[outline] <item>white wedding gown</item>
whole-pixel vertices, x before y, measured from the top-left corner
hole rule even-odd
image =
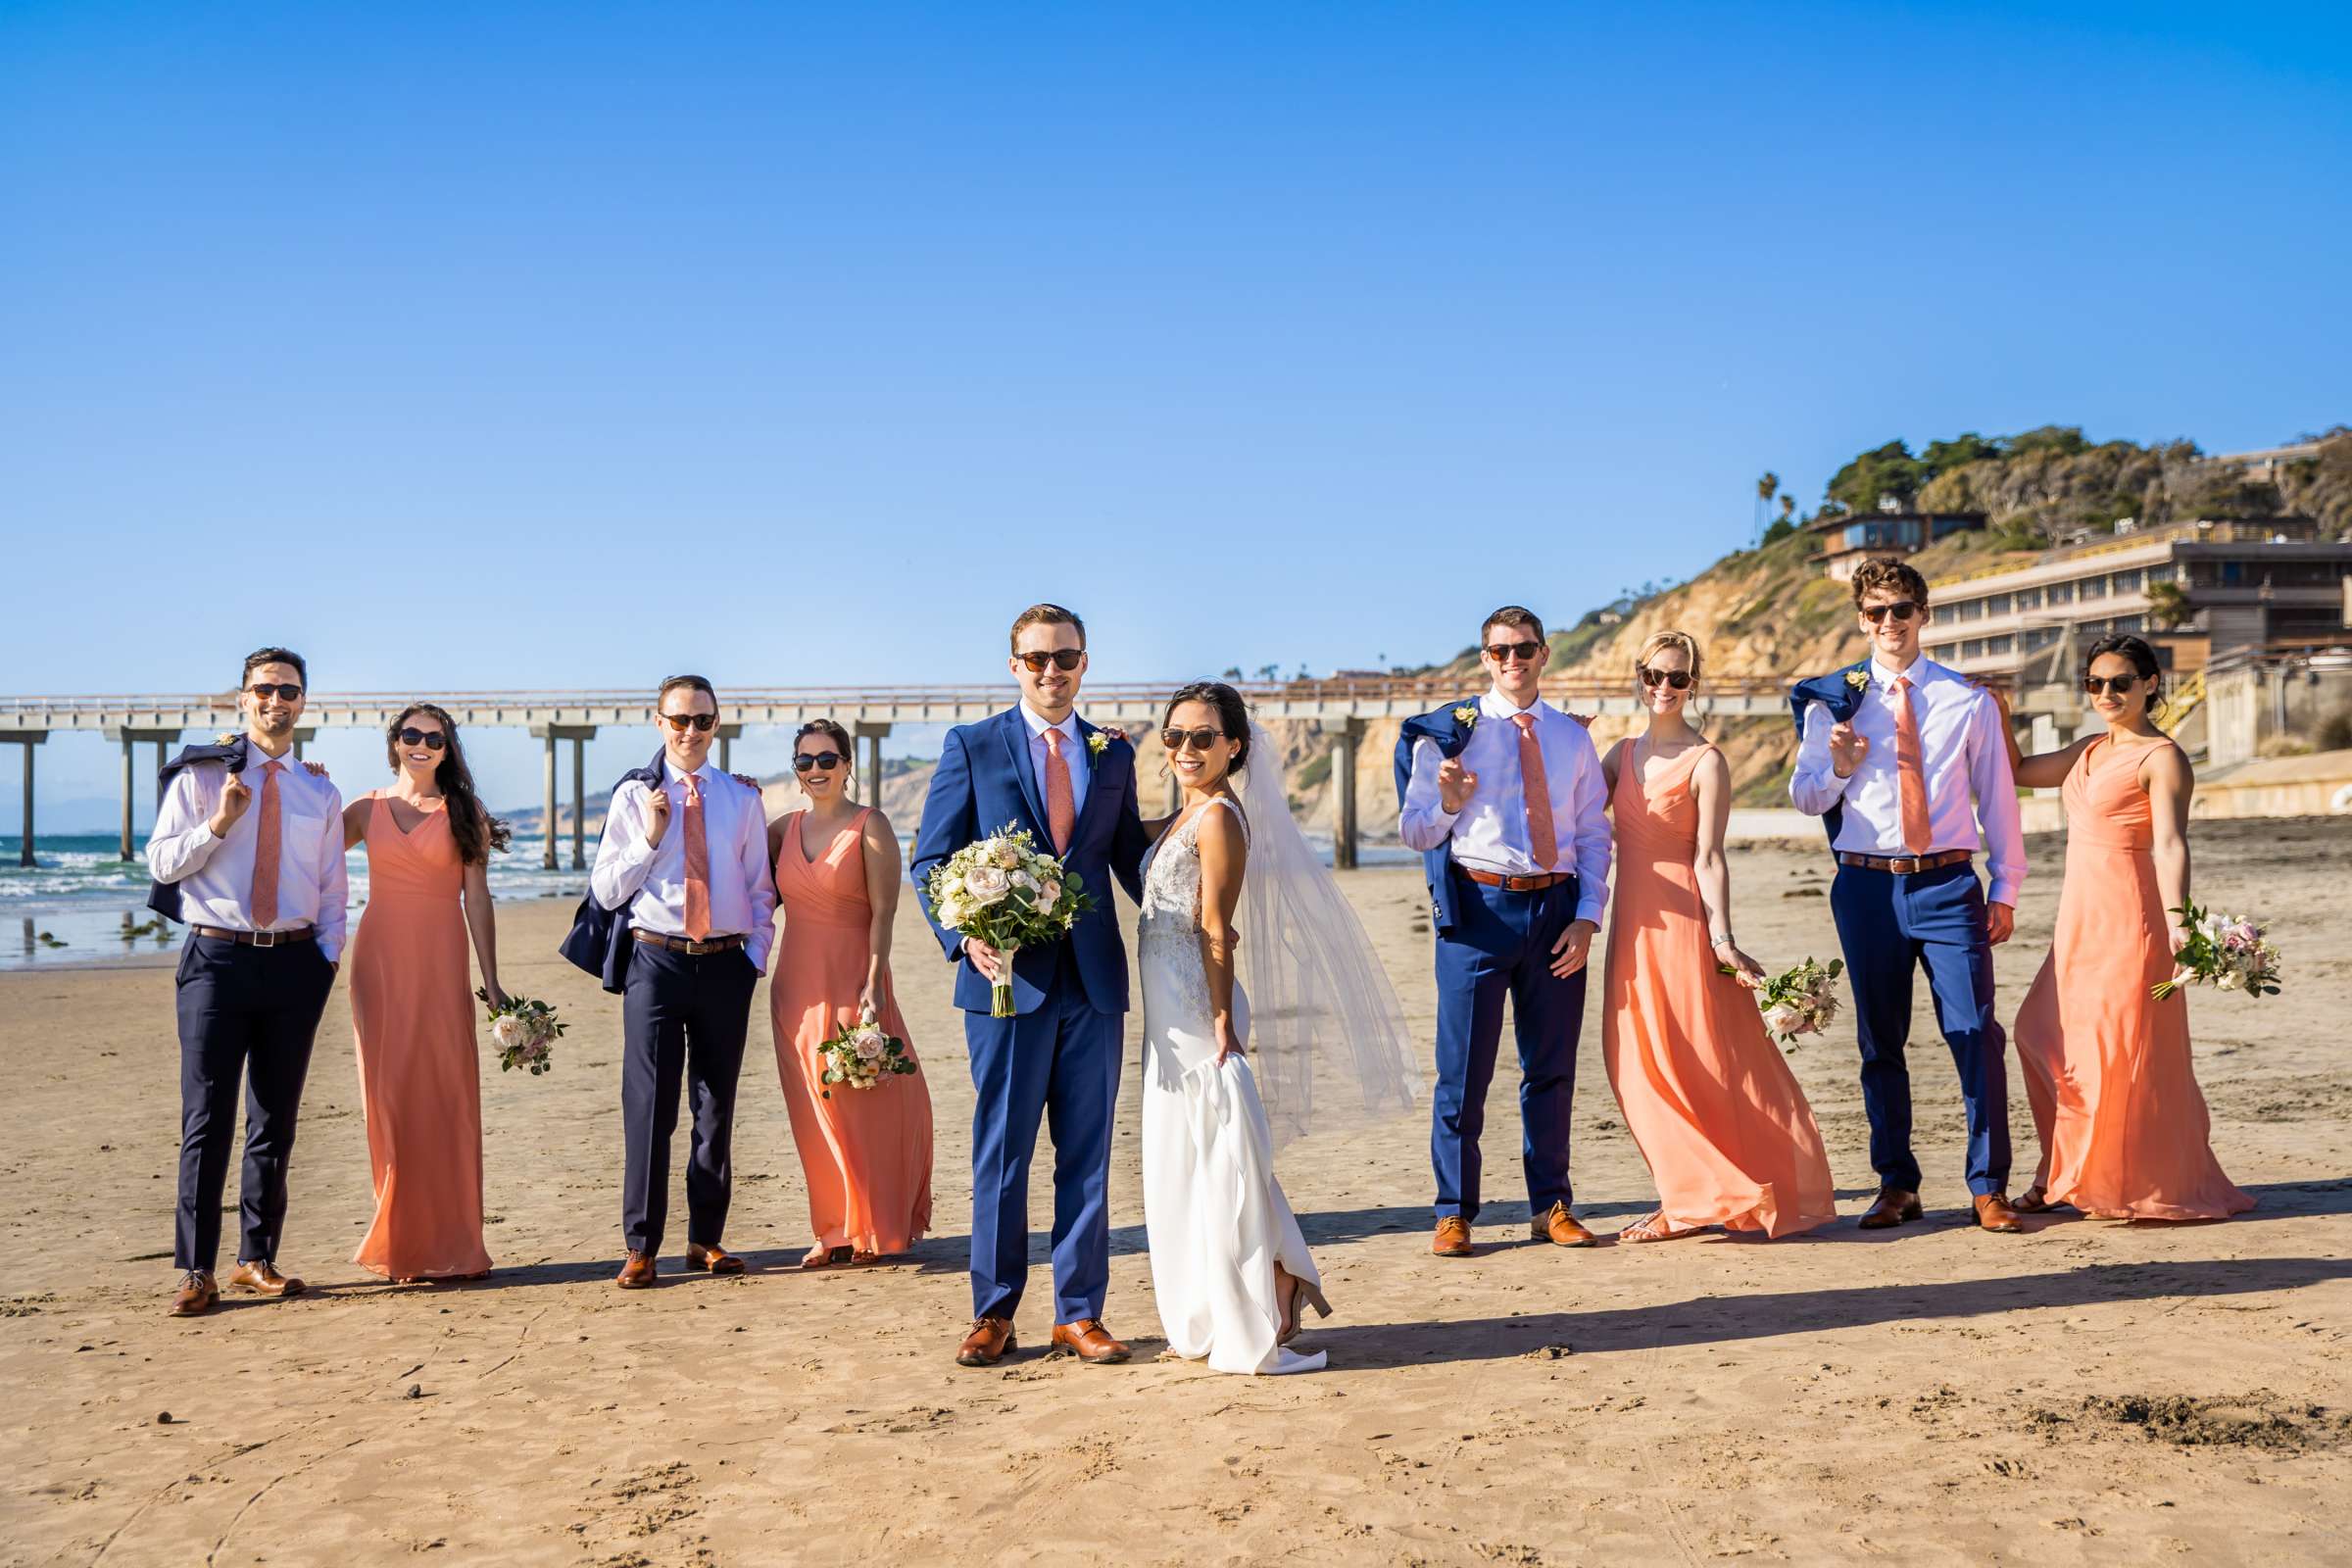
[[[1137,938],[1144,1003],[1143,1179],[1150,1259],[1156,1303],[1169,1346],[1180,1357],[1202,1359],[1218,1372],[1275,1374],[1320,1370],[1325,1354],[1301,1355],[1276,1344],[1283,1307],[1276,1291],[1275,1263],[1302,1282],[1298,1311],[1321,1299],[1320,1278],[1274,1172],[1272,1135],[1254,1075],[1245,1055],[1217,1065],[1212,1007],[1200,946],[1199,825],[1207,810],[1240,808],[1222,797],[1163,835],[1146,858]],[[1233,1000],[1236,1038],[1250,1047],[1248,1004],[1237,978]]]

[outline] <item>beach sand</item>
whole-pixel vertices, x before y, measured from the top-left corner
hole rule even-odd
[[[1296,1553],[1338,1562],[1522,1565],[1901,1559],[1910,1563],[2352,1562],[2352,1070],[2342,1058],[2352,1000],[2352,829],[2342,820],[2199,824],[2197,888],[2207,902],[2268,915],[2285,942],[2288,991],[2261,1001],[2200,993],[2191,1003],[2220,1158],[2261,1207],[2233,1222],[2159,1229],[2049,1216],[2005,1239],[1964,1225],[1958,1095],[1922,993],[1912,1059],[1929,1223],[1867,1236],[1851,1224],[1872,1190],[1849,1022],[1793,1056],[1828,1139],[1847,1219],[1811,1239],[1563,1250],[1526,1240],[1507,1047],[1485,1139],[1493,1196],[1472,1261],[1429,1258],[1425,1112],[1291,1147],[1281,1168],[1339,1310],[1300,1343],[1331,1353],[1328,1374],[1251,1381],[1159,1359],[1142,1225],[1133,1015],[1112,1177],[1114,1251],[1107,1322],[1139,1348],[1123,1369],[1043,1357],[1052,1300],[1041,1228],[1017,1356],[985,1372],[952,1364],[967,1317],[968,1084],[946,967],[906,902],[898,979],[938,1105],[938,1234],[903,1264],[803,1275],[806,1217],[761,997],[756,1002],[738,1127],[733,1245],[756,1271],[728,1281],[682,1274],[673,1234],[662,1289],[624,1296],[610,1283],[618,1260],[617,1004],[553,955],[569,907],[545,901],[501,911],[509,988],[557,1000],[572,1026],[552,1076],[484,1075],[492,1281],[471,1286],[392,1287],[346,1263],[371,1209],[346,996],[331,1000],[308,1090],[282,1263],[312,1282],[308,1297],[167,1320],[177,1105],[169,967],[0,974],[4,1060],[6,1482],[0,1562],[90,1564],[492,1562],[639,1567],[808,1561],[1254,1563]],[[1734,860],[1739,931],[1770,967],[1834,953],[1819,848],[1744,848]],[[1601,1069],[1596,988],[1580,1065],[1573,1173],[1587,1221],[1612,1230],[1646,1211],[1653,1194]],[[1434,1001],[1417,876],[1369,870],[1346,878],[1412,1018],[1425,1069]],[[2012,1013],[2050,936],[2062,848],[2037,838],[2017,941],[2000,953],[2001,1008]],[[2032,1126],[2012,1071],[2019,1189],[2033,1168]],[[1035,1223],[1051,1206],[1042,1140]]]

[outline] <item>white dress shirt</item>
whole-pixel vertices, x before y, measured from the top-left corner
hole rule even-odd
[[[1840,852],[1894,857],[1910,856],[1903,839],[1896,753],[1894,678],[1907,674],[1918,726],[1931,830],[1930,855],[1959,850],[1986,853],[1990,877],[1989,901],[2014,906],[2026,870],[2019,804],[1996,703],[1991,695],[1945,666],[1922,657],[1901,672],[1873,660],[1868,667],[1870,683],[1851,718],[1854,730],[1869,742],[1868,751],[1849,778],[1837,777],[1828,745],[1835,720],[1819,701],[1808,707],[1790,787],[1791,803],[1808,814],[1821,815],[1842,801],[1842,822],[1833,848]]]
[[[216,837],[208,824],[220,806],[228,776],[225,762],[196,762],[176,772],[165,794],[145,857],[156,880],[179,886],[185,921],[233,931],[314,929],[322,954],[330,963],[339,961],[346,931],[347,877],[339,792],[327,778],[314,774],[289,756],[274,760],[281,765],[276,780],[280,827],[277,916],[269,927],[258,927],[248,911],[268,758],[258,746],[249,746],[249,762],[241,778],[253,791],[253,800],[224,836]]]
[[[1049,729],[1058,729],[1063,735],[1062,752],[1070,777],[1074,821],[1083,810],[1091,780],[1091,759],[1074,711],[1068,714],[1057,724],[1050,724],[1022,703],[1017,708],[1029,731],[1029,749],[1041,807],[1050,801],[1047,783],[1048,746],[1044,736]]]
[[[1445,812],[1437,775],[1445,758],[1434,739],[1418,740],[1399,819],[1399,836],[1409,848],[1426,854],[1450,840],[1452,858],[1468,867],[1509,876],[1572,871],[1578,878],[1578,917],[1598,923],[1606,906],[1612,839],[1605,811],[1606,793],[1596,750],[1584,725],[1543,700],[1522,710],[1491,691],[1479,700],[1480,716],[1458,759],[1479,780],[1459,814]],[[1552,864],[1536,864],[1528,830],[1519,748],[1520,732],[1512,715],[1531,711],[1550,798],[1556,854]]]
[[[657,848],[645,840],[651,787],[635,779],[623,781],[612,798],[591,880],[591,892],[603,907],[615,910],[627,902],[633,927],[667,936],[685,936],[685,784],[665,762],[663,790],[670,802],[669,821]],[[756,968],[764,974],[771,947],[776,892],[766,860],[766,823],[760,794],[708,763],[695,771],[702,792],[706,846],[710,861],[709,892],[710,936],[744,935],[747,953]]]

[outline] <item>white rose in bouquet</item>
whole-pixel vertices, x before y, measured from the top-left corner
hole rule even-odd
[[[1037,889],[1037,902],[1041,908],[1050,909],[1058,904],[1062,891],[1061,884],[1057,881],[1049,879],[1042,882]]]
[[[1003,901],[1008,892],[1011,884],[1005,870],[994,865],[980,865],[966,871],[962,878],[962,891],[971,903],[983,908]]]
[[[1764,1021],[1768,1030],[1775,1034],[1785,1036],[1798,1032],[1806,1022],[1804,1011],[1793,1004],[1784,1003],[1765,1009]]]
[[[524,1020],[517,1015],[510,1013],[499,1016],[492,1025],[491,1032],[494,1041],[503,1050],[515,1049],[528,1043],[530,1031]]]

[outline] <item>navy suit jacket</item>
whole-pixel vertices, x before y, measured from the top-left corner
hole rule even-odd
[[[1395,754],[1396,786],[1401,813],[1412,770],[1412,760],[1416,742],[1425,739],[1435,742],[1443,759],[1456,758],[1468,743],[1476,722],[1465,723],[1453,716],[1457,708],[1477,709],[1478,699],[1474,699],[1405,720],[1401,727]],[[1457,924],[1456,915],[1463,896],[1462,880],[1453,875],[1449,841],[1424,854],[1425,875],[1432,897],[1433,923],[1439,936],[1451,936]]]
[[[1867,674],[1872,661],[1866,659],[1829,673],[1800,681],[1790,688],[1789,699],[1793,720],[1801,743],[1807,710],[1817,701],[1827,708],[1835,722],[1848,721],[1857,710],[1866,687],[1853,686],[1846,677],[1857,671]],[[1829,841],[1834,845],[1841,826],[1842,807],[1835,804],[1822,816]]]
[[[909,870],[922,907],[949,959],[958,962],[954,1002],[966,1012],[989,1012],[991,984],[962,957],[962,936],[940,926],[927,889],[931,870],[970,844],[1007,825],[1029,829],[1037,846],[1051,853],[1052,841],[1029,749],[1030,731],[1017,708],[949,732],[927,794]],[[1142,859],[1150,844],[1139,817],[1133,747],[1113,739],[1091,761],[1090,783],[1063,864],[1095,902],[1062,944],[1020,950],[1013,963],[1012,987],[1016,1010],[1024,1015],[1044,1004],[1066,943],[1092,1007],[1103,1013],[1124,1013],[1129,1007],[1127,960],[1109,889],[1113,878],[1140,904]],[[1092,738],[1099,729],[1080,719],[1081,737]]]
[[[598,976],[607,993],[625,992],[628,962],[635,947],[626,901],[619,909],[604,909],[592,892],[584,896],[575,913],[575,922],[558,949],[562,956],[589,974]],[[649,764],[623,774],[613,787],[614,794],[622,783],[636,781],[657,789],[664,784],[665,751],[658,751]],[[552,836],[556,825],[550,820],[544,830]]]
[[[185,747],[160,769],[158,776],[159,802],[176,774],[192,764],[218,761],[225,763],[227,772],[233,776],[245,770],[248,758],[248,738],[241,734],[225,742]],[[181,891],[177,884],[151,880],[147,907],[176,923],[184,923]],[[338,822],[332,829],[340,833]]]

